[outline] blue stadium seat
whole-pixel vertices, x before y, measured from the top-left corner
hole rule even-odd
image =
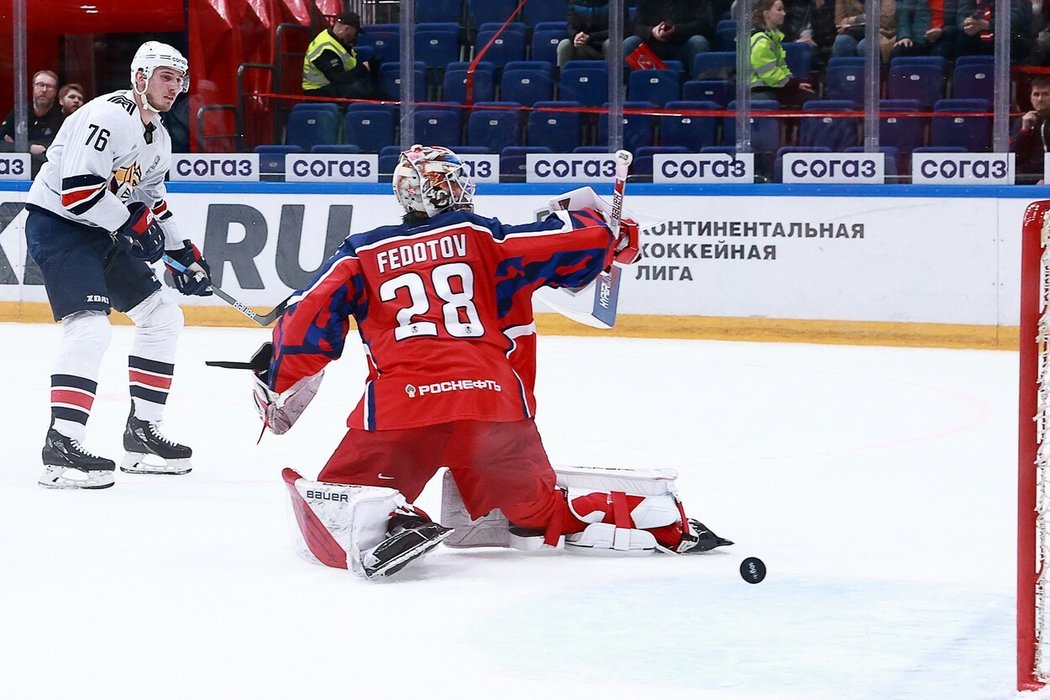
[[[884,116],[880,113],[879,126],[879,142],[881,146],[892,147],[898,150],[898,164],[901,171],[908,171],[911,153],[925,144],[925,134],[928,121],[926,117]],[[920,113],[923,106],[916,100],[885,100],[880,100],[879,107],[881,113]]]
[[[334,102],[300,102],[293,105],[291,112],[307,110],[322,111],[328,111],[339,115],[341,111],[339,104]]]
[[[733,79],[736,71],[736,51],[710,51],[698,53],[694,56],[690,74],[694,80],[720,80]]]
[[[680,96],[678,74],[670,70],[635,70],[628,75],[627,99],[633,101],[642,101],[661,106],[670,101],[678,100]]]
[[[549,61],[552,65],[557,65],[557,47],[561,40],[566,38],[566,30],[562,28],[542,29],[535,28],[532,33],[530,44],[530,59],[535,60]]]
[[[378,84],[382,96],[387,99],[400,100],[400,63],[396,62],[384,63],[379,66],[378,77]],[[416,60],[414,74],[414,96],[417,101],[425,101],[427,97],[427,84],[425,64]]]
[[[375,58],[380,64],[399,61],[400,55],[400,38],[398,25],[390,25],[394,29],[386,30],[381,30],[370,28],[363,28],[367,30],[356,38],[356,45],[360,47],[371,47],[374,53]]]
[[[460,59],[459,30],[437,29],[423,29],[418,26],[414,33],[415,49],[415,60],[423,62],[430,70],[443,72],[446,65]]]
[[[545,21],[536,23],[532,28],[533,32],[536,32],[550,30],[561,30],[564,36],[568,36],[568,23],[564,18],[557,21]]]
[[[467,143],[472,146],[482,146],[490,153],[499,153],[505,147],[522,145],[520,139],[522,116],[521,104],[515,102],[499,101],[498,102],[476,103],[467,120]]]
[[[282,175],[285,171],[285,156],[289,154],[302,153],[304,149],[297,145],[278,144],[276,145],[260,145],[255,147],[254,152],[259,154],[260,172],[263,176],[270,175]]]
[[[810,78],[812,71],[812,61],[813,51],[810,46],[804,43],[796,42],[784,42],[782,46],[785,51],[785,60],[789,69],[794,77],[804,82]]]
[[[394,144],[395,135],[393,111],[384,109],[355,109],[348,110],[343,120],[343,142],[349,144],[354,144],[360,148],[361,152],[372,153],[378,153],[381,148]]]
[[[859,103],[863,103],[865,90],[864,71],[863,61],[857,62],[853,61],[847,62],[830,59],[825,70],[825,95],[826,99],[849,100]]]
[[[890,67],[897,66],[931,66],[940,69],[942,74],[946,73],[947,67],[947,59],[939,55],[916,55],[914,56],[900,56],[892,58],[890,63]]]
[[[466,85],[468,74],[469,62],[455,62],[448,64],[443,78],[441,99],[446,102],[466,103]],[[472,102],[491,101],[495,99],[495,65],[488,62],[479,62],[475,67],[472,86]]]
[[[936,102],[933,107],[935,115],[931,120],[930,143],[931,147],[959,146],[972,153],[989,151],[991,146],[992,115],[974,116],[957,114],[953,116],[935,116],[941,112],[990,112],[990,103],[985,99],[943,99]]]
[[[562,68],[559,78],[559,89],[558,94],[559,100],[568,100],[575,101],[586,107],[597,107],[608,101],[609,88],[608,65],[603,61],[568,61]]]
[[[363,151],[356,144],[318,144],[311,147],[310,152],[317,154],[358,154]]]
[[[971,55],[960,55],[955,58],[954,63],[955,67],[966,65],[976,64],[985,65],[994,65],[994,55],[987,55],[973,54]]]
[[[438,145],[460,143],[462,139],[462,127],[463,123],[462,110],[450,108],[428,108],[415,111],[414,116],[414,128],[415,138],[418,143]]]
[[[524,182],[526,173],[526,157],[528,153],[552,153],[551,148],[544,146],[507,146],[500,151],[500,171],[501,181],[508,182]]]
[[[526,136],[526,143],[531,146],[548,146],[556,153],[571,153],[573,149],[581,145],[582,139],[580,104],[576,102],[566,101],[537,102],[528,113]]]
[[[784,156],[789,153],[827,153],[833,150],[825,146],[782,146],[776,150],[773,169],[773,182],[784,182],[782,177]]]
[[[715,51],[724,52],[735,51],[737,35],[737,30],[735,26],[728,26],[716,29],[715,35],[714,48]]]
[[[497,32],[501,30],[505,33],[515,32],[524,35],[528,33],[529,27],[523,22],[508,22],[504,28],[503,22],[490,22],[481,24],[477,28],[477,32]]]
[[[891,99],[917,99],[925,109],[932,106],[934,102],[944,97],[945,85],[945,73],[943,65],[936,62],[914,62],[897,60],[890,66],[887,83],[887,97]]]
[[[986,99],[991,103],[994,98],[994,65],[990,63],[969,63],[960,65],[957,63],[953,71],[952,84],[952,97],[956,99]]]
[[[515,12],[518,4],[515,0],[468,0],[468,10],[473,26],[478,27],[486,23],[503,22]]]
[[[478,31],[475,47],[475,56],[479,54],[495,36],[494,42],[483,55],[482,60],[495,64],[498,69],[511,61],[518,61],[525,60],[525,52],[526,42],[524,33],[506,31],[497,36],[494,30]]]
[[[559,21],[565,21],[567,14],[568,0],[527,0],[521,12],[521,18],[528,26],[535,26],[538,22]]]
[[[627,113],[629,109],[644,110],[652,110],[653,106],[646,102],[624,102],[623,129],[623,148],[632,152],[644,146],[654,145],[654,117],[649,114],[631,114]],[[609,113],[605,112],[599,115],[598,122],[597,136],[595,146],[607,146],[608,139]]]
[[[716,31],[728,28],[735,31],[737,28],[737,20],[729,18],[725,18],[717,21],[716,26]]]
[[[834,152],[843,152],[847,148],[860,144],[861,117],[841,117],[822,116],[818,117],[804,117],[800,119],[798,146],[803,147],[827,147]],[[855,102],[842,100],[811,100],[803,103],[803,111],[821,112],[858,111],[862,108]]]
[[[735,98],[735,84],[728,80],[691,80],[685,82],[682,87],[682,99],[689,101],[709,101],[717,103],[720,107],[724,107]]]
[[[661,145],[670,147],[679,146],[686,148],[688,152],[697,153],[703,148],[717,144],[717,130],[720,118],[716,116],[680,115],[682,116],[660,116],[659,120]],[[723,106],[711,101],[673,101],[667,103],[663,108],[668,111],[709,110],[720,110]]]
[[[416,0],[415,13],[415,19],[417,23],[454,21],[462,25],[463,17],[463,0]]]
[[[651,177],[653,173],[653,156],[659,154],[682,154],[690,152],[685,146],[644,146],[639,148],[635,154],[634,160],[631,169],[633,175],[645,177],[647,176]]]
[[[339,133],[340,119],[337,113],[318,110],[300,110],[290,112],[286,127],[285,144],[300,146],[306,152],[315,144],[330,143],[337,143],[339,139]]]
[[[399,159],[401,151],[401,146],[389,146],[381,149],[379,155],[377,168],[379,173],[379,180],[382,182],[391,182],[393,171]]]
[[[552,65],[545,61],[516,61],[505,64],[500,83],[500,100],[516,102],[530,107],[537,102],[553,100],[554,82],[552,76]]]

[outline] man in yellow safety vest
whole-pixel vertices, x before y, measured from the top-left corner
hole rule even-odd
[[[372,95],[373,85],[367,62],[359,61],[353,46],[362,29],[359,14],[352,12],[343,12],[337,18],[332,28],[323,30],[311,41],[304,58],[302,84],[304,95],[349,98],[366,98]]]

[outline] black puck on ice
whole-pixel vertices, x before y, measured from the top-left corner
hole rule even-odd
[[[748,583],[753,584],[757,584],[764,580],[766,573],[766,567],[763,561],[756,557],[748,557],[742,561],[739,569],[741,577]]]

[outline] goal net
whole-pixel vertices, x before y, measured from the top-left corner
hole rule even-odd
[[[1046,565],[1050,558],[1050,446],[1048,442],[1050,423],[1050,266],[1050,200],[1036,201],[1027,207],[1023,220],[1020,331],[1018,510],[1017,648],[1017,685],[1020,690],[1038,689],[1050,681],[1050,583],[1047,579]]]

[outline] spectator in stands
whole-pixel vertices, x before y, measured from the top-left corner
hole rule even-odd
[[[85,100],[85,92],[82,86],[77,83],[68,83],[60,88],[58,95],[58,103],[60,107],[63,118],[67,117],[82,106]]]
[[[1010,148],[1016,154],[1015,167],[1015,176],[1017,184],[1042,184],[1044,173],[1044,155],[1049,150],[1050,138],[1050,75],[1038,74],[1031,78],[1029,95],[1031,110],[1027,111],[1016,124],[1011,135]]]
[[[638,0],[637,11],[632,35],[624,40],[624,55],[628,56],[644,43],[661,60],[679,60],[687,70],[691,67],[693,56],[697,53],[709,51],[712,45],[717,19],[721,16],[724,3],[719,0]]]
[[[956,55],[977,55],[994,53],[994,44],[995,0],[959,0],[957,19],[959,28],[956,45]],[[1011,30],[1010,47],[1011,61],[1018,62],[1025,60],[1029,52],[1028,28],[1031,24],[1031,7],[1030,0],[1010,0],[1010,24]]]
[[[750,42],[751,86],[753,99],[774,99],[784,106],[797,107],[807,100],[817,98],[816,94],[808,83],[802,83],[791,72],[786,62],[786,53],[782,45],[784,35],[780,30],[786,15],[783,0],[757,0],[753,6],[751,19],[752,31]]]
[[[599,60],[607,57],[609,37],[609,0],[570,0],[567,13],[568,38],[562,40],[557,47],[557,66],[562,67],[569,60]],[[625,14],[623,28],[627,29],[626,3],[624,3]]]
[[[368,63],[359,61],[353,47],[361,31],[361,20],[356,12],[343,12],[337,18],[332,28],[323,30],[310,42],[304,59],[302,85],[304,95],[361,99],[373,96],[374,86]]]
[[[955,12],[956,0],[896,0],[896,17],[897,39],[890,53],[891,59],[900,56],[940,56],[948,60],[953,59],[955,46],[956,24]]]
[[[811,47],[812,65],[823,66],[831,53],[831,48],[836,37],[835,8],[834,0],[790,0],[785,4],[786,18],[782,30],[785,36],[785,41],[804,43]]]
[[[865,4],[863,0],[839,0],[836,4],[836,22],[838,34],[832,46],[832,57],[865,55],[865,29],[866,23]],[[896,0],[883,0],[880,5],[880,16],[879,37],[882,62],[887,63],[896,40]]]
[[[37,72],[33,77],[32,86],[32,101],[27,111],[29,152],[42,163],[45,152],[57,133],[63,119],[62,112],[56,101],[59,80],[56,74],[48,69]],[[13,149],[15,123],[13,109],[0,125],[0,138],[6,146],[5,151]]]

